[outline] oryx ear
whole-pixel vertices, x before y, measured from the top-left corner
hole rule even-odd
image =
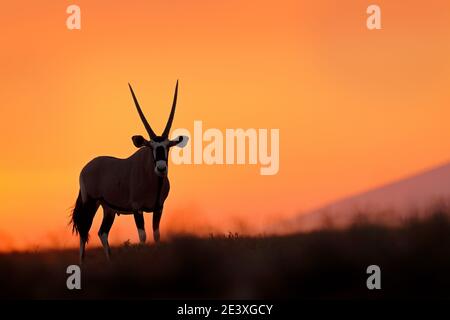
[[[187,136],[181,135],[176,138],[170,141],[170,145],[171,147],[176,145],[177,146],[181,148],[185,147],[187,144],[189,140],[189,137]]]
[[[147,140],[143,137],[140,135],[136,135],[132,137],[132,140],[135,146],[138,148],[142,147],[147,145]]]

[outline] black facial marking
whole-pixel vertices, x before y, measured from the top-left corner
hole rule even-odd
[[[161,136],[158,136],[151,139],[155,142],[162,142],[167,138],[165,138]]]
[[[165,149],[163,146],[157,146],[155,151],[155,155],[156,161],[162,160],[166,160],[166,156]]]

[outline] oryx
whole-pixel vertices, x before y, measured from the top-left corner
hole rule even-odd
[[[80,236],[80,262],[83,261],[88,234],[98,207],[102,206],[104,214],[102,223],[98,233],[108,259],[110,255],[110,248],[108,242],[108,235],[116,214],[133,214],[138,231],[140,242],[144,243],[146,239],[143,212],[153,212],[153,233],[155,242],[159,242],[159,225],[163,209],[164,202],[168,195],[170,186],[167,175],[168,169],[168,159],[169,149],[174,146],[184,147],[188,141],[188,136],[179,136],[172,141],[168,138],[174,116],[177,99],[178,85],[177,81],[170,115],[162,135],[156,135],[147,121],[130,84],[128,84],[138,113],[149,135],[150,141],[139,135],[131,137],[134,144],[139,149],[132,155],[125,159],[106,156],[101,156],[92,160],[82,169],[79,179],[80,188],[78,197],[72,213],[71,220],[73,231]]]

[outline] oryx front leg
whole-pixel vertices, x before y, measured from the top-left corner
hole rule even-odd
[[[159,226],[163,208],[161,206],[161,208],[154,211],[153,214],[153,232],[154,240],[155,242],[159,242],[160,238],[160,235]]]
[[[109,232],[111,228],[115,218],[115,213],[112,209],[105,207],[104,208],[104,214],[102,223],[99,230],[98,235],[100,239],[105,252],[106,257],[109,261],[111,254],[111,252],[109,244],[108,239]]]
[[[134,215],[135,223],[138,231],[139,239],[141,244],[144,244],[146,240],[146,234],[145,229],[144,216],[142,211],[138,211],[140,212],[134,213]]]

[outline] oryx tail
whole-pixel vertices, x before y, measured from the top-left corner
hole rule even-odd
[[[72,212],[70,224],[72,225],[72,232],[78,235],[79,234],[81,239],[87,242],[89,238],[89,230],[92,223],[92,219],[96,212],[98,208],[95,200],[89,200],[84,203],[82,199],[81,192],[79,192],[74,208]]]

